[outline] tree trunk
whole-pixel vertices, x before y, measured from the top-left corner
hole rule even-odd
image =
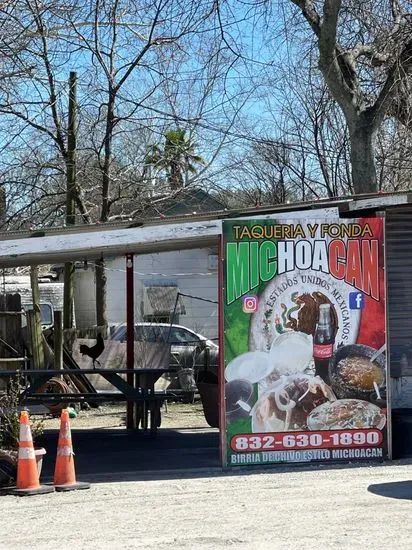
[[[350,149],[353,186],[355,194],[370,193],[376,193],[377,189],[377,181],[374,151],[376,132],[372,124],[366,116],[360,115],[354,123],[349,124],[350,142]]]
[[[171,160],[170,165],[170,180],[169,178],[170,189],[174,191],[182,188],[183,186],[183,179],[181,171],[179,166],[177,162]]]
[[[95,261],[95,274],[96,304],[96,323],[98,327],[103,327],[104,333],[106,333],[108,324],[107,320],[106,309],[106,287],[107,279],[105,269],[105,264],[103,258],[101,258]]]
[[[69,81],[69,108],[67,150],[66,173],[66,225],[75,225],[75,203],[76,181],[76,112],[77,104],[76,87],[77,73],[71,70]],[[73,262],[66,262],[64,266],[64,292],[63,315],[63,329],[73,329],[74,292],[74,278],[75,268]]]
[[[107,109],[106,130],[104,140],[104,159],[102,171],[102,206],[100,218],[100,222],[107,222],[109,214],[109,196],[111,180],[112,148],[113,133],[115,124],[115,115],[114,111],[115,99],[115,95],[112,89],[109,92],[109,97]],[[107,334],[107,324],[106,303],[107,291],[106,287],[107,283],[107,279],[105,271],[105,263],[103,257],[95,261],[96,287],[95,285],[96,297],[96,324],[104,332],[103,336]]]
[[[113,91],[110,91],[107,109],[106,128],[104,140],[104,159],[102,171],[102,205],[100,221],[105,223],[108,219],[109,213],[109,196],[111,180],[112,149],[113,134],[115,123],[115,114],[114,110],[115,104],[115,95]]]

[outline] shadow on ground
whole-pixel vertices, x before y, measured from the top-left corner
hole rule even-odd
[[[160,429],[155,437],[143,432],[132,432],[122,428],[96,430],[72,429],[72,436],[77,477],[79,481],[100,482],[113,482],[149,479],[174,479],[244,475],[252,475],[263,472],[277,474],[293,470],[298,471],[306,471],[363,467],[361,463],[333,463],[287,464],[247,466],[240,466],[223,470],[221,466],[219,452],[219,433],[217,429]],[[45,447],[47,452],[43,465],[42,482],[52,481],[57,447],[58,430],[47,430],[37,443]],[[410,499],[412,495],[412,481],[404,482],[370,485],[369,492],[388,497]],[[365,463],[370,467],[388,466],[392,468],[399,464],[412,463],[411,459],[391,462]]]
[[[139,479],[150,473],[150,477],[164,477],[165,472],[177,474],[195,470],[209,470],[217,473],[221,471],[219,453],[219,430],[183,430],[161,429],[154,438],[150,433],[128,431],[124,429],[104,430],[72,430],[72,438],[77,476],[80,481],[90,478],[100,481],[114,481]],[[47,430],[37,443],[45,447],[47,452],[42,468],[42,479],[48,480],[52,478],[57,448],[58,430]]]
[[[392,482],[370,485],[367,490],[372,493],[377,495],[382,496],[389,498],[399,499],[412,500],[412,481],[401,481],[397,482]]]

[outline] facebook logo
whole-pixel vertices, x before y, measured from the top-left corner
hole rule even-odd
[[[364,298],[364,294],[360,292],[353,292],[349,293],[349,309],[354,310],[360,310],[364,308],[365,302]]]

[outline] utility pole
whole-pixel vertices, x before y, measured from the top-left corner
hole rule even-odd
[[[77,72],[70,72],[69,81],[69,101],[68,124],[67,159],[66,171],[67,175],[66,196],[66,226],[75,225],[75,199],[74,201],[76,186],[76,111],[77,107],[76,88]],[[74,262],[66,262],[64,268],[64,295],[63,318],[63,329],[73,329],[73,306],[74,284]]]

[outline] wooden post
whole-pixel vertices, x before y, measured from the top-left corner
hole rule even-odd
[[[19,294],[7,294],[5,295],[0,295],[0,354],[2,358],[9,358],[14,359],[23,356],[23,346],[21,334],[22,315],[21,308],[21,298]],[[12,370],[26,366],[24,361],[15,362],[13,361],[9,363],[5,362],[0,365],[0,370]],[[6,390],[7,386],[7,379],[2,377],[0,380],[0,391]]]
[[[72,329],[73,325],[73,301],[74,293],[73,289],[74,279],[74,264],[71,262],[66,262],[64,265],[64,303],[63,307],[64,319],[64,329]]]
[[[2,357],[14,357],[17,355],[22,355],[23,351],[21,337],[22,311],[20,294],[14,294],[0,295],[0,338],[7,343],[9,347],[2,345],[0,348]],[[9,348],[11,347],[16,351],[14,352]]]
[[[32,266],[30,272],[31,284],[32,292],[33,310],[27,312],[27,319],[31,343],[32,348],[33,364],[33,369],[43,369],[45,363],[44,359],[43,340],[40,311],[40,294],[38,282],[38,266]]]
[[[76,72],[70,72],[69,83],[69,102],[68,125],[67,153],[66,172],[66,226],[75,225],[75,207],[76,173],[76,109],[77,105],[76,96],[76,82],[77,76]],[[66,262],[64,266],[64,295],[63,318],[63,324],[65,329],[72,329],[73,325],[74,265],[72,262]]]
[[[36,321],[39,327],[41,328],[40,302],[40,294],[38,280],[38,266],[31,266],[30,273],[31,286],[32,296],[33,309]]]
[[[96,319],[96,324],[99,328],[104,338],[107,337],[108,331],[108,325],[106,309],[107,297],[107,277],[105,267],[105,261],[103,257],[95,260],[95,281]]]
[[[63,341],[62,318],[62,311],[55,311],[54,314],[54,365],[56,370],[63,370]]]
[[[29,332],[30,340],[32,351],[32,365],[33,369],[44,369],[44,354],[42,338],[41,330],[41,326],[36,322],[36,314],[34,310],[27,310],[27,321]]]

